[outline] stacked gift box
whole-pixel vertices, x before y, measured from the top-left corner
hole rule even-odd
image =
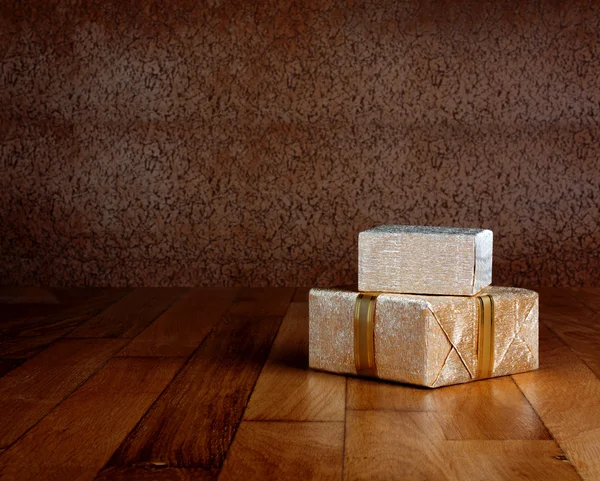
[[[310,333],[309,365],[315,369],[433,387],[460,383],[532,370],[538,368],[538,296],[536,292],[519,288],[491,286],[493,234],[490,230],[423,226],[382,226],[359,233],[359,268],[358,291],[340,288],[316,288],[309,291]]]

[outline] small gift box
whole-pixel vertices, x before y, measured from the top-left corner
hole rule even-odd
[[[359,264],[358,287],[360,291],[450,295],[473,295],[492,283],[492,259],[493,233],[489,230],[464,228],[387,225],[361,232],[358,240]]]
[[[519,288],[489,287],[476,296],[434,296],[381,293],[365,293],[335,288],[310,290],[309,303],[309,364],[311,368],[339,373],[365,376],[431,387],[436,387],[533,370],[538,368],[538,296],[536,292]]]

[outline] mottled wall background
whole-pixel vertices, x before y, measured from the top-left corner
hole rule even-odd
[[[495,283],[523,285],[600,285],[600,131],[600,2],[579,0],[497,1],[465,0],[271,1],[113,0],[0,0],[0,250],[0,283],[63,285],[294,285],[349,283],[357,277],[357,232],[384,222],[486,227],[495,231]]]

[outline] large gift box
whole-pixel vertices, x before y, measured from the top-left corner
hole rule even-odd
[[[491,230],[467,228],[418,226],[384,225],[360,233],[358,242],[359,266],[358,287],[359,291],[471,296],[492,283],[492,260],[493,234]]]
[[[519,288],[499,287],[487,287],[476,296],[443,296],[358,292],[349,289],[329,288],[315,288],[310,291],[309,310],[310,323],[309,362],[311,368],[339,373],[358,375],[431,387],[436,387],[533,370],[538,367],[538,296],[536,292]]]

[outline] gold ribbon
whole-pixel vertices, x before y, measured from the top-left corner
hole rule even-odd
[[[378,294],[374,293],[360,293],[357,297],[355,305],[354,324],[354,349],[355,365],[357,373],[361,375],[375,376],[376,372],[374,354],[374,324],[376,301]]]
[[[483,295],[478,297],[479,309],[479,323],[478,346],[478,363],[477,378],[487,378],[491,376],[493,365],[494,343],[494,302],[492,296],[488,295]]]
[[[374,326],[376,303],[379,293],[359,293],[356,299],[354,317],[354,357],[357,374],[365,376],[376,376],[376,369],[374,353]],[[491,376],[493,367],[494,341],[494,302],[492,296],[488,295],[477,296],[479,317],[477,354],[478,358],[477,379],[487,378]]]

